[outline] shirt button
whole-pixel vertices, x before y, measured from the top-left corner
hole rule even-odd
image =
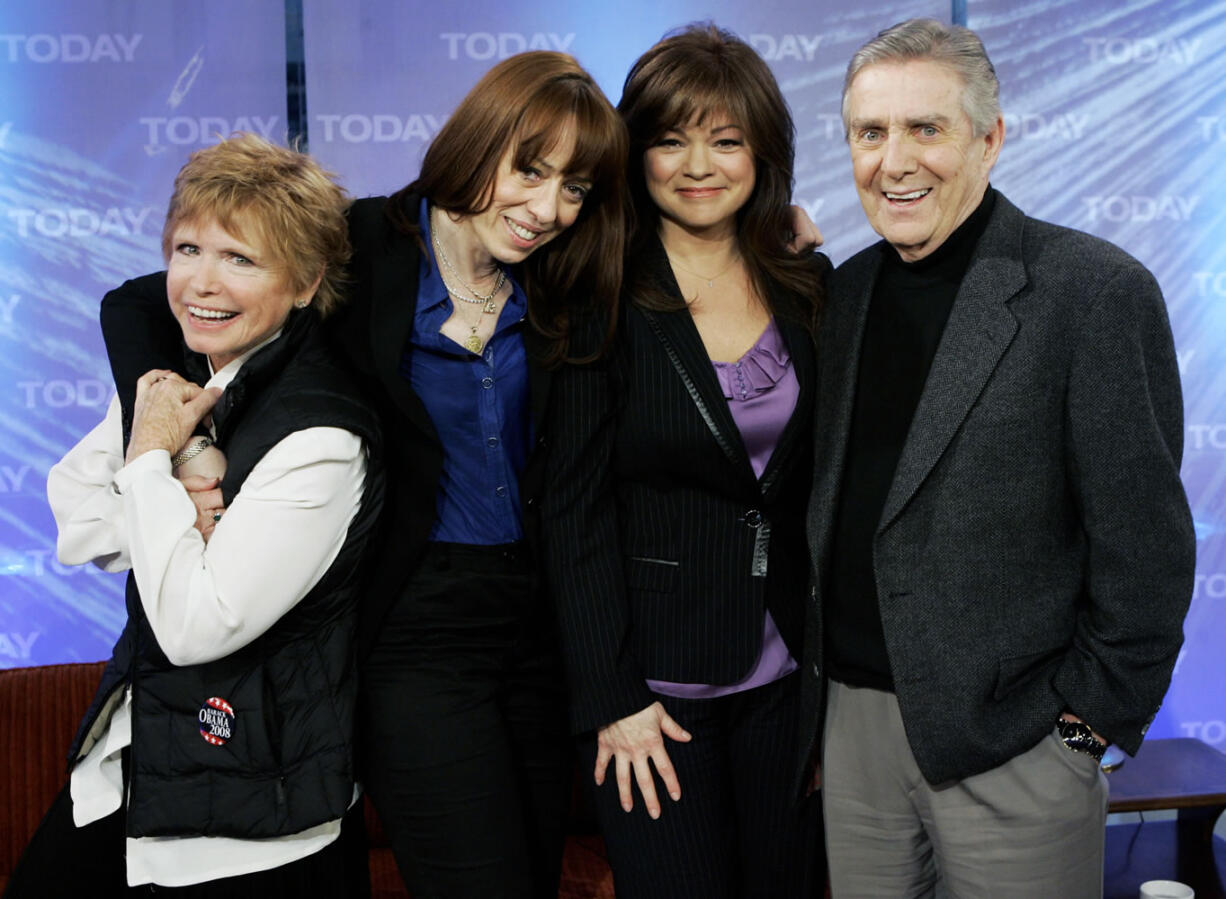
[[[494,386],[494,382],[493,378],[487,376],[482,379],[481,384],[483,388],[488,389],[492,388]]]
[[[495,494],[500,498],[507,496],[507,488],[504,486],[498,486],[495,490]]]
[[[494,436],[487,437],[487,446],[492,448],[497,446],[499,442],[498,438]]]
[[[746,514],[744,519],[746,524],[751,528],[757,529],[763,524],[763,517],[760,511],[755,509],[751,509]]]

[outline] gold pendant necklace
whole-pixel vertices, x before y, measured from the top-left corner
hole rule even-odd
[[[476,323],[470,324],[466,321],[463,323],[469,327],[470,334],[462,342],[462,346],[471,353],[478,356],[482,354],[485,342],[477,333],[482,321],[483,310],[478,316]],[[465,307],[456,307],[456,314],[459,315],[460,309]],[[497,305],[495,305],[494,311],[497,312]]]

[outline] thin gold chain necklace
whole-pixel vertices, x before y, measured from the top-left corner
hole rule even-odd
[[[486,314],[495,314],[498,308],[495,298],[504,285],[507,276],[505,269],[499,266],[499,274],[494,289],[487,295],[479,293],[460,276],[458,272],[450,262],[439,240],[436,226],[432,228],[432,237],[437,256],[454,278],[467,290],[473,295],[473,299],[453,290],[444,279],[444,285],[451,296],[464,302],[475,305],[482,304],[482,312]]]
[[[740,252],[736,253],[731,261],[721,270],[716,274],[710,277],[702,275],[683,265],[669,253],[666,248],[666,254],[671,264],[685,272],[706,282],[708,288],[713,287],[713,282],[719,278],[727,272],[742,258]]]

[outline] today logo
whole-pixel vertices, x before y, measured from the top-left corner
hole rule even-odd
[[[15,493],[20,492],[27,476],[31,470],[31,466],[27,465],[16,466],[4,465],[0,467],[0,493]]]
[[[55,379],[47,381],[26,380],[17,382],[17,386],[24,394],[24,404],[27,409],[40,407],[55,408],[77,407],[98,408],[109,404],[113,390],[111,383],[98,379],[77,379],[73,381],[65,379]]]
[[[217,143],[236,131],[255,132],[266,139],[273,140],[273,133],[279,121],[279,116],[260,117],[252,115],[232,119],[216,116],[193,117],[185,116],[163,117],[142,117],[137,121],[148,129],[148,146],[157,146],[164,143],[176,145],[185,145]]]
[[[817,124],[822,127],[824,140],[841,139],[844,137],[844,127],[841,115],[833,113],[821,113],[816,116]]]
[[[14,311],[21,298],[20,294],[11,294],[6,298],[0,295],[0,326],[7,326],[14,324]]]
[[[14,659],[27,660],[31,657],[30,650],[37,639],[41,636],[41,632],[22,633],[8,631],[10,632],[0,632],[0,656],[6,656]]]
[[[111,207],[101,211],[80,207],[38,209],[20,208],[7,210],[9,219],[15,222],[19,237],[27,237],[34,233],[41,236],[56,238],[64,237],[121,236],[140,235],[146,219],[154,211],[154,207]]]
[[[813,61],[816,52],[823,40],[823,34],[788,34],[776,35],[759,33],[749,35],[748,41],[763,59],[770,61],[780,61],[788,59],[799,61]]]
[[[1226,141],[1226,116],[1199,116],[1195,118],[1201,128],[1202,138],[1207,141],[1216,140],[1220,142]]]
[[[1102,219],[1111,222],[1149,222],[1159,220],[1188,221],[1200,200],[1200,196],[1128,196],[1114,195],[1110,196],[1088,196],[1081,199],[1088,209],[1090,222]]]
[[[1190,450],[1226,450],[1226,424],[1197,424],[1185,426],[1186,448]],[[1221,578],[1222,588],[1222,595],[1226,595],[1226,575],[1215,575],[1214,578]],[[1196,575],[1198,589],[1202,576]]]
[[[461,58],[461,52],[465,58],[477,60],[503,59],[528,50],[551,50],[567,52],[576,35],[572,33],[561,35],[554,33],[531,33],[507,32],[493,33],[485,32],[467,33],[450,32],[439,34],[439,39],[448,43],[448,59],[455,60]]]
[[[444,120],[431,114],[414,114],[403,117],[385,114],[369,116],[354,114],[347,115],[331,114],[320,114],[315,117],[317,122],[323,126],[323,140],[330,143],[338,138],[348,143],[383,142],[405,142],[413,140],[429,141],[438,133]]]
[[[1202,42],[1202,38],[1163,40],[1152,38],[1127,39],[1123,38],[1083,38],[1083,42],[1090,47],[1090,58],[1092,62],[1104,61],[1112,65],[1135,63],[1149,64],[1158,63],[1168,63],[1185,67],[1194,63]]]
[[[1089,115],[1067,114],[1046,115],[1033,113],[1005,113],[1003,117],[1008,138],[1027,140],[1049,140],[1056,139],[1069,140],[1081,138],[1089,121]]]
[[[94,63],[101,62],[130,63],[134,61],[136,49],[143,39],[143,35],[100,34],[96,36],[80,34],[0,34],[0,61],[15,62],[28,61],[36,63]]]
[[[1199,271],[1193,273],[1192,277],[1197,296],[1204,297],[1215,296],[1226,297],[1226,271]]]
[[[1226,740],[1226,721],[1217,720],[1205,721],[1181,722],[1180,726],[1185,736],[1197,738],[1209,744],[1218,744]]]

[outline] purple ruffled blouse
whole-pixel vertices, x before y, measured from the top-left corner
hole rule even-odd
[[[749,456],[755,476],[760,478],[794,410],[799,394],[799,386],[789,353],[773,317],[756,343],[737,361],[712,363]],[[704,699],[728,695],[762,686],[786,676],[798,667],[788,650],[770,614],[766,611],[762,648],[757,662],[744,678],[732,684],[721,685],[695,684],[647,680],[648,688],[657,693],[681,698]]]

